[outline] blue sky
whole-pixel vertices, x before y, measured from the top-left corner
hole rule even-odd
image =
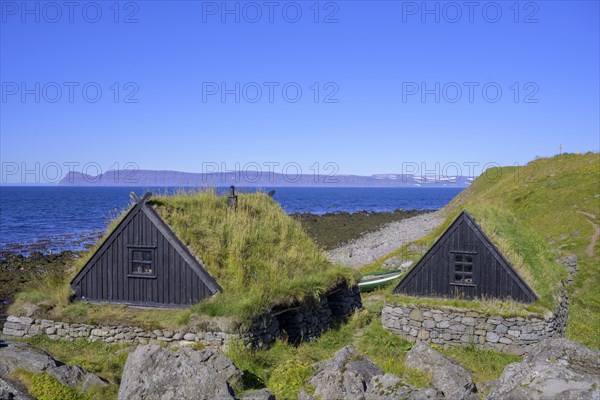
[[[80,2],[72,10],[62,3],[1,1],[0,78],[1,82],[0,151],[3,166],[2,183],[19,182],[20,174],[5,172],[52,164],[87,172],[133,165],[143,169],[163,169],[201,172],[211,162],[224,169],[271,163],[277,173],[288,163],[298,163],[306,174],[333,162],[341,174],[401,173],[410,162],[432,171],[449,163],[521,165],[535,157],[557,154],[561,143],[568,152],[599,151],[599,87],[600,11],[598,1],[476,2],[471,10],[461,2],[346,1],[328,2],[157,2]]]

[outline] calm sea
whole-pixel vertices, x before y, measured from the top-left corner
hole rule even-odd
[[[0,250],[7,250],[27,252],[27,249],[44,251],[78,250],[95,241],[111,220],[130,204],[129,192],[134,191],[141,197],[147,189],[157,193],[174,192],[176,188],[102,187],[11,187],[1,186],[0,191]],[[287,213],[299,213],[308,212],[318,214],[343,211],[354,212],[362,210],[371,211],[392,211],[398,208],[431,210],[441,208],[463,189],[457,188],[276,188],[274,199],[280,203]],[[253,189],[243,188],[242,192],[254,191]]]

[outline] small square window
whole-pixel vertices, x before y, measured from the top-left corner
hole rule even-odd
[[[136,249],[131,251],[131,273],[134,274],[146,275],[150,275],[154,274],[153,259],[153,249]]]

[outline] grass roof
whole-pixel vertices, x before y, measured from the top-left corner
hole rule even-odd
[[[200,305],[201,310],[210,314],[227,315],[254,315],[277,305],[291,305],[308,297],[315,298],[344,281],[354,284],[358,276],[355,272],[330,263],[323,252],[305,232],[299,222],[287,215],[271,197],[263,193],[239,194],[237,210],[233,211],[227,206],[227,198],[210,191],[185,192],[171,196],[153,197],[149,202],[178,236],[203,263],[207,270],[224,289],[215,298]]]
[[[560,289],[568,274],[559,259],[569,254],[576,254],[586,271],[593,274],[596,280],[593,284],[596,290],[600,290],[600,278],[597,266],[589,270],[585,267],[597,261],[598,247],[591,258],[585,251],[594,232],[593,226],[587,221],[589,217],[579,211],[600,216],[600,154],[588,153],[583,155],[567,154],[550,158],[537,159],[522,167],[502,167],[488,169],[444,208],[446,221],[433,232],[417,241],[407,245],[393,254],[408,259],[418,260],[422,253],[408,250],[418,248],[417,244],[427,248],[435,242],[462,210],[466,209],[519,273],[539,296],[539,300],[529,306],[498,301],[479,302],[479,307],[503,314],[527,310],[538,312],[546,310],[555,310]],[[475,302],[447,300],[446,304],[473,307]],[[402,296],[401,301],[426,302],[432,303],[431,299],[418,299]],[[383,260],[379,260],[367,267],[367,271],[375,269]],[[441,305],[445,301],[433,301]],[[589,303],[598,305],[597,300]]]

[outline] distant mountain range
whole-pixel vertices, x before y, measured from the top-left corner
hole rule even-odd
[[[431,175],[395,174],[378,174],[369,176],[351,175],[336,175],[332,176],[307,174],[301,175],[292,174],[288,175],[276,173],[249,171],[231,171],[224,173],[194,173],[171,171],[141,170],[123,170],[119,171],[109,171],[97,176],[86,175],[78,172],[70,172],[59,182],[59,186],[133,186],[154,187],[175,186],[173,187],[203,186],[216,187],[233,185],[240,187],[466,187],[473,181],[474,177],[456,176],[443,177]]]

